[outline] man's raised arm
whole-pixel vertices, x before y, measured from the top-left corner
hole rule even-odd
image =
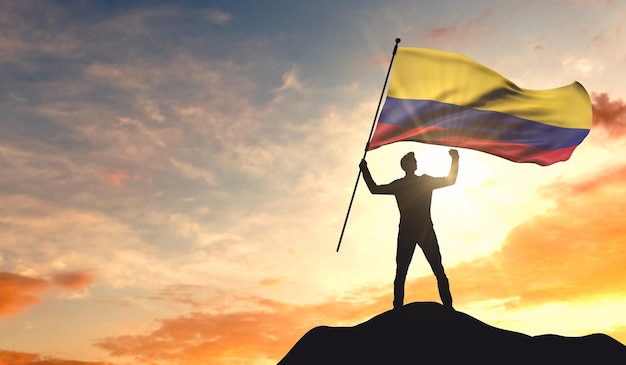
[[[375,183],[367,166],[367,162],[363,158],[359,165],[361,171],[364,179],[368,188],[372,194],[394,194],[386,188],[389,185],[384,185],[380,186]]]
[[[450,149],[449,151],[450,157],[451,155],[452,160],[449,172],[446,178],[448,181],[450,185],[456,184],[455,183],[457,178],[459,166],[459,154],[457,150],[455,149]]]

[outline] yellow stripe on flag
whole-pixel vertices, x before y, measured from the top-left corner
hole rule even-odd
[[[566,128],[590,129],[592,116],[591,102],[587,93],[583,86],[577,82],[558,88],[547,90],[531,90],[521,88],[492,70],[461,54],[429,49],[398,47],[389,86],[387,96],[402,99],[430,100],[462,106],[479,110],[494,111],[545,124]]]

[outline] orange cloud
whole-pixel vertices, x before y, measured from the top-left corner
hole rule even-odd
[[[475,42],[478,40],[483,40],[490,37],[497,30],[492,26],[485,27],[489,22],[485,21],[493,14],[492,8],[487,8],[475,18],[462,20],[453,25],[431,29],[424,34],[420,35],[419,39],[419,43],[424,44],[435,44],[439,45],[448,43],[465,44],[470,41]]]
[[[113,171],[106,173],[104,178],[105,182],[109,184],[114,186],[119,187],[123,186],[127,181],[138,181],[140,176],[134,175],[130,175],[123,171],[118,169]]]
[[[268,287],[280,285],[283,281],[281,279],[277,278],[267,278],[260,280],[259,283],[261,286],[265,286]]]
[[[431,41],[447,41],[455,38],[459,34],[459,29],[455,26],[444,28],[438,28],[430,30],[426,35],[422,38]]]
[[[108,351],[113,356],[121,356],[133,358],[137,363],[148,362],[157,357],[171,364],[197,365],[209,363],[216,365],[238,363],[254,364],[256,361],[269,360],[275,363],[281,359],[299,338],[311,328],[324,323],[335,325],[342,323],[352,325],[390,308],[388,304],[381,308],[376,300],[366,304],[359,302],[339,301],[314,305],[296,306],[258,298],[248,298],[249,303],[256,305],[258,309],[245,312],[225,313],[195,313],[171,319],[161,320],[159,328],[150,333],[142,335],[113,337],[98,341],[96,345]]]
[[[37,295],[49,288],[49,284],[46,280],[31,278],[6,272],[0,273],[0,315],[12,315],[27,307],[35,304],[41,301]]]
[[[122,186],[124,180],[128,179],[128,175],[123,171],[119,170],[115,170],[106,174],[105,178],[106,182],[114,186]]]
[[[93,270],[79,270],[77,271],[73,271],[63,272],[57,273],[52,275],[52,282],[57,285],[69,290],[75,291],[79,291],[90,285],[94,280]]]
[[[612,101],[606,93],[592,93],[593,117],[592,128],[603,128],[613,137],[620,137],[626,133],[626,104],[622,99],[614,100]]]
[[[174,302],[176,303],[189,305],[194,308],[202,308],[206,303],[206,299],[202,298],[197,298],[198,293],[202,293],[208,291],[205,287],[194,285],[186,285],[180,284],[178,285],[171,285],[152,295],[147,297],[147,299],[152,300]]]
[[[547,213],[530,219],[510,232],[500,251],[485,258],[446,268],[457,308],[475,301],[498,299],[520,298],[508,305],[518,307],[530,307],[551,302],[566,301],[573,302],[626,294],[623,284],[626,280],[626,219],[623,214],[626,203],[626,165],[587,180],[576,182],[558,182],[542,189],[542,193],[552,198],[557,206]],[[248,303],[255,308],[246,312],[210,313],[195,312],[184,316],[161,320],[156,330],[142,334],[105,338],[95,344],[115,356],[131,357],[138,363],[158,358],[174,365],[249,363],[253,364],[257,361],[278,362],[305,332],[318,325],[352,326],[391,308],[392,288],[390,284],[361,288],[337,300],[311,305],[293,305],[255,298],[248,298]],[[428,276],[407,281],[406,301],[439,301],[434,276]],[[624,328],[616,328],[609,334],[617,338],[624,338]]]
[[[600,297],[626,294],[623,284],[626,280],[626,218],[623,213],[626,206],[626,166],[622,166],[587,181],[568,183],[561,182],[543,189],[543,193],[551,196],[557,205],[551,212],[531,219],[511,231],[500,251],[488,257],[459,265],[447,270],[453,294],[458,304],[479,300],[519,297],[518,305],[532,306],[548,302],[584,300]],[[414,292],[433,296],[434,279],[426,277],[408,282],[407,296]]]
[[[602,30],[601,32],[597,34],[592,38],[591,45],[598,48],[603,47],[612,47],[616,43],[620,41],[622,34],[622,29],[621,25],[616,27]]]
[[[0,350],[0,365],[111,365],[106,363],[96,362],[87,362],[66,360],[44,357],[40,355],[34,354]]]
[[[374,58],[370,60],[370,64],[374,66],[388,66],[390,62],[390,58],[388,57],[377,57],[379,58]]]

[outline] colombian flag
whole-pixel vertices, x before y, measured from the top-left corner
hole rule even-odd
[[[396,54],[385,103],[379,117],[376,129],[368,146],[368,150],[399,141],[412,141],[474,149],[505,158],[515,162],[532,162],[544,166],[569,159],[573,151],[587,136],[591,127],[592,111],[590,99],[584,87],[577,82],[559,88],[547,90],[531,90],[521,88],[492,70],[461,54],[427,49],[399,47]]]

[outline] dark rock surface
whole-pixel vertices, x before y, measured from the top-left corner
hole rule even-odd
[[[279,365],[326,364],[461,364],[626,364],[626,346],[609,336],[602,334],[596,334],[580,337],[566,337],[555,335],[531,336],[490,326],[466,314],[447,309],[438,303],[426,302],[409,304],[399,311],[388,311],[354,327],[333,327],[321,326],[312,329],[303,336],[279,363]]]

